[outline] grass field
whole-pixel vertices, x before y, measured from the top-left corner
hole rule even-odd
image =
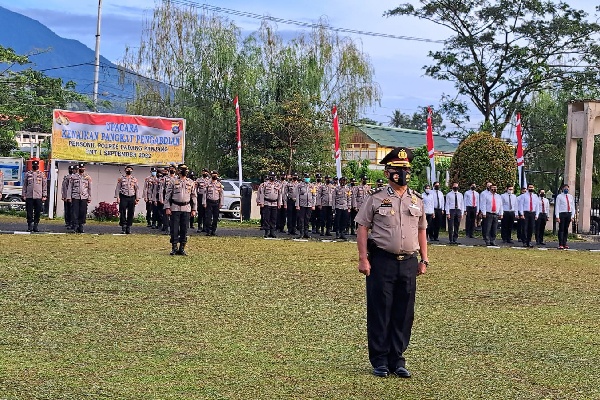
[[[364,279],[356,270],[357,252],[354,244],[263,240],[258,238],[192,237],[188,246],[190,257],[169,257],[167,239],[159,236],[63,235],[3,235],[0,256],[0,399],[495,399],[600,399],[600,306],[600,255],[592,253],[480,248],[436,247],[430,249],[431,267],[426,275],[418,279],[417,310],[413,339],[405,358],[414,378],[407,380],[371,377],[366,345]]]

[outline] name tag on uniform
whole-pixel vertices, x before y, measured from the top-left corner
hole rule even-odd
[[[416,204],[412,204],[408,207],[416,209],[420,209],[420,207]]]

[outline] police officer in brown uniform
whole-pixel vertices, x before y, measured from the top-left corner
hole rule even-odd
[[[398,147],[388,153],[379,163],[385,165],[385,174],[389,181],[387,186],[373,190],[356,217],[356,221],[359,225],[357,231],[357,243],[359,255],[358,271],[366,276],[367,324],[369,358],[373,368],[373,374],[380,377],[387,377],[390,373],[406,378],[412,376],[405,366],[404,353],[409,343],[414,316],[414,309],[417,275],[425,273],[428,262],[426,229],[427,225],[422,199],[418,193],[409,189],[407,185],[410,178],[410,162],[413,156],[408,148]],[[421,256],[421,261],[417,260],[418,252]]]
[[[190,221],[190,216],[195,216],[197,208],[196,204],[197,198],[195,190],[195,182],[191,179],[187,178],[188,170],[186,164],[178,164],[178,171],[179,175],[174,179],[170,180],[167,186],[165,198],[165,213],[170,216],[171,230],[171,238],[172,250],[170,255],[187,255],[185,251],[185,246],[187,242],[187,233]],[[176,247],[179,242],[179,249]]]
[[[317,189],[315,185],[311,183],[309,174],[304,174],[304,180],[298,184],[297,189],[296,202],[295,202],[298,213],[298,225],[299,235],[303,238],[307,239],[310,238],[309,231],[309,225],[312,212],[315,208],[317,193]]]
[[[205,221],[204,225],[207,232],[205,236],[215,236],[216,232],[220,208],[222,207],[224,196],[222,184],[218,180],[218,172],[214,170],[211,173],[211,180],[208,184],[206,190],[206,196],[204,199],[204,205],[206,210]]]
[[[119,205],[119,209],[120,219],[119,224],[124,234],[131,234],[130,230],[132,225],[135,211],[135,207],[138,203],[140,197],[138,181],[132,174],[133,168],[131,165],[125,166],[125,175],[118,178],[115,193],[116,200]]]
[[[67,193],[69,181],[73,175],[75,171],[75,165],[68,165],[68,173],[63,178],[61,186],[61,198],[63,202],[64,209],[65,227],[67,228],[74,229],[73,225],[72,216],[71,203],[66,200]]]
[[[85,164],[81,162],[78,166],[78,173],[73,175],[70,180],[67,191],[67,201],[71,202],[72,215],[72,219],[77,233],[84,233],[84,226],[86,222],[88,204],[91,203],[92,197],[92,180],[90,176],[85,173]]]
[[[336,233],[336,238],[345,240],[346,236],[345,235],[349,219],[351,204],[351,196],[352,192],[350,187],[346,186],[346,177],[340,177],[339,181],[339,185],[335,187],[334,192],[335,211],[334,226]]]
[[[319,212],[319,224],[320,236],[332,236],[331,231],[333,223],[334,190],[335,188],[332,183],[330,175],[325,175],[325,183],[318,188],[316,205]]]
[[[142,196],[145,202],[146,208],[146,215],[147,227],[151,228],[155,228],[155,219],[154,215],[155,211],[155,197],[156,189],[158,185],[157,170],[155,167],[151,167],[151,175],[145,178],[143,192]]]
[[[287,226],[288,230],[288,234],[292,235],[296,235],[297,223],[297,211],[295,202],[296,202],[298,182],[298,174],[293,172],[291,181],[287,182],[285,186],[284,199],[284,207],[286,211]]]
[[[277,223],[276,227],[279,232],[285,233],[286,217],[286,211],[285,207],[284,207],[278,209],[277,218]],[[282,193],[282,201],[284,206],[285,206],[286,199],[285,196],[289,179],[286,180],[286,173],[282,172],[281,171],[280,176],[279,183],[281,187]]]
[[[362,176],[360,185],[356,185],[356,179],[354,178],[351,179],[351,184],[354,183],[352,186],[352,209],[350,215],[350,221],[351,235],[355,235],[355,218],[358,212],[362,206],[367,195],[367,193],[370,189],[370,187],[367,183],[367,176]]]
[[[43,203],[47,197],[47,178],[45,172],[39,170],[39,161],[35,160],[32,163],[32,170],[26,172],[22,189],[22,196],[25,200],[26,204],[27,222],[28,226],[27,231],[39,232],[38,226]]]
[[[162,200],[160,201],[163,205],[163,226],[162,230],[166,236],[167,235],[170,234],[170,215],[165,212],[166,210],[165,198],[168,185],[171,181],[177,178],[175,174],[176,172],[176,167],[173,163],[167,168],[168,172],[161,183],[162,184],[159,188],[160,195]]]
[[[275,232],[277,221],[277,214],[282,205],[282,191],[280,183],[275,181],[276,174],[274,172],[270,172],[266,181],[260,185],[257,195],[257,202],[260,208],[264,223],[264,237],[266,237],[276,238]]]
[[[318,210],[317,209],[317,204],[315,204],[315,208],[316,209],[311,212],[311,219],[312,233],[314,234],[318,233],[319,225],[319,220],[320,214]],[[322,176],[319,172],[315,176],[316,180],[315,184],[315,188],[317,192],[317,196],[318,194],[319,188],[323,185]]]

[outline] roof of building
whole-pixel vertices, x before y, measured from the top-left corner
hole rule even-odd
[[[356,127],[379,145],[385,147],[394,147],[403,146],[413,149],[426,145],[426,131],[398,128],[365,124],[358,124]],[[436,152],[451,153],[455,152],[457,145],[449,142],[447,138],[437,135],[434,131],[434,147]]]

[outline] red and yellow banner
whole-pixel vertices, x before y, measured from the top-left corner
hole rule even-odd
[[[125,164],[163,165],[173,162],[182,163],[184,159],[185,145],[185,120],[180,118],[173,118],[153,117],[54,110],[53,115],[52,142],[52,159]]]

